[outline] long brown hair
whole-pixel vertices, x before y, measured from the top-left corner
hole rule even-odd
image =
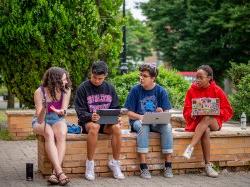
[[[47,88],[53,100],[57,100],[56,97],[56,90],[60,90],[63,94],[64,92],[65,94],[66,90],[70,89],[71,85],[72,84],[70,79],[69,76],[68,72],[64,69],[59,67],[50,67],[45,73],[43,77],[42,86]],[[63,86],[62,77],[65,73],[67,81],[68,82],[65,86],[65,87]]]

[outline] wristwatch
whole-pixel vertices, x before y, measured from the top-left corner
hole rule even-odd
[[[67,113],[66,109],[63,110],[65,116]]]

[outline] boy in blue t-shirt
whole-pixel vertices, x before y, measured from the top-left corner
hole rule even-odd
[[[161,145],[165,160],[164,175],[166,177],[173,177],[172,168],[171,157],[173,150],[173,140],[172,129],[171,124],[166,124],[150,125],[142,124],[143,115],[147,112],[162,112],[167,111],[171,109],[171,105],[169,101],[168,95],[164,88],[159,85],[155,83],[158,72],[156,66],[151,65],[147,64],[143,64],[139,67],[140,75],[140,83],[132,88],[126,100],[125,106],[128,110],[128,114],[132,128],[132,131],[135,131],[137,134],[137,152],[139,153],[140,163],[140,177],[149,179],[151,176],[146,163],[146,155],[148,152],[149,136],[149,132],[159,132],[161,136]]]

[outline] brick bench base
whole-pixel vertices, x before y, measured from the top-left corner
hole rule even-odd
[[[13,140],[23,140],[27,138],[28,136],[33,135],[33,131],[31,123],[32,122],[32,118],[35,112],[34,110],[7,110],[6,112],[7,118],[8,130]],[[183,127],[185,126],[185,122],[182,116],[183,115],[175,115],[171,117],[171,123],[173,127]],[[75,123],[79,122],[78,121],[75,110],[71,109],[69,109],[65,118],[68,122]],[[129,124],[127,115],[123,114],[122,117],[123,125],[123,129],[128,129]]]
[[[6,112],[7,118],[8,130],[13,140],[23,140],[27,138],[28,136],[33,135],[34,135],[31,122],[32,122],[32,118],[34,115],[35,111],[33,110],[7,110]],[[65,119],[69,122],[73,123],[77,123],[77,118],[74,110],[69,110],[68,114]]]
[[[216,165],[220,167],[225,167],[250,166],[250,127],[245,132],[236,127],[223,127],[221,131],[217,132],[211,132],[211,160]],[[191,140],[193,133],[187,132],[178,132],[173,129],[174,141],[173,168],[175,173],[184,173],[191,170],[194,171],[201,170],[204,166],[201,147],[199,143],[196,147],[190,160],[186,160],[181,156],[184,150]],[[86,135],[83,134],[79,135],[73,135],[69,134],[67,137],[67,145],[65,158],[63,162],[63,170],[71,176],[78,175],[82,175],[85,171],[85,163],[87,152]],[[120,158],[122,170],[127,176],[132,175],[138,175],[138,164],[139,164],[136,151],[136,133],[131,133],[122,135],[122,145]],[[112,158],[111,140],[111,136],[100,134],[95,156],[95,171],[97,176],[110,176],[111,174],[107,166],[108,159]],[[152,174],[157,174],[161,171],[164,160],[161,153],[159,133],[150,133],[150,152],[148,155],[147,161]],[[51,173],[51,164],[46,156],[43,137],[39,136],[38,139],[38,168],[44,176]]]

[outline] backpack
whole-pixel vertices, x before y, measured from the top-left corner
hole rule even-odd
[[[74,124],[69,122],[66,122],[67,126],[67,132],[73,134],[80,134],[82,131],[81,125],[80,127],[78,124]]]

